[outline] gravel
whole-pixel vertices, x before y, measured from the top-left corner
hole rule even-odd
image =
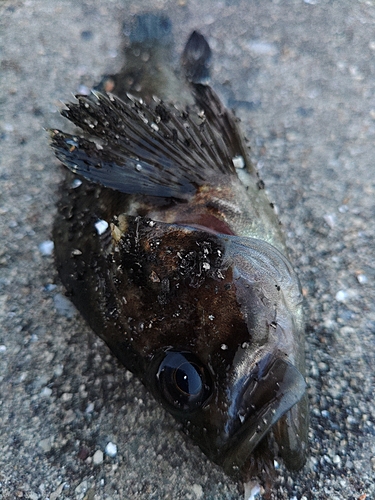
[[[290,475],[280,464],[273,499],[326,499],[369,500],[375,498],[375,408],[374,395],[375,299],[374,238],[375,202],[375,5],[374,1],[280,0],[249,1],[245,0],[158,0],[154,2],[109,0],[1,0],[0,5],[0,235],[0,499],[141,499],[239,499],[243,488],[230,480],[179,433],[178,424],[153,401],[138,381],[115,361],[104,344],[93,335],[73,307],[69,307],[54,267],[51,243],[51,230],[62,172],[49,147],[45,128],[66,126],[57,111],[73,94],[98,82],[103,74],[116,72],[121,66],[121,21],[153,5],[170,13],[179,52],[193,28],[207,35],[214,54],[213,85],[242,121],[242,128],[252,148],[251,155],[282,220],[294,264],[301,278],[306,299],[308,391],[311,405],[310,455],[303,471]]]

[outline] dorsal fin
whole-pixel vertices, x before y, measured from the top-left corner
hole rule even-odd
[[[217,95],[210,86],[197,83],[193,85],[193,94],[198,108],[204,111],[207,121],[209,121],[212,128],[216,130],[217,134],[221,136],[227,150],[228,155],[232,158],[241,158],[248,171],[255,174],[255,170],[248,158],[247,149],[239,132],[235,117],[223,104]]]
[[[62,114],[85,132],[85,137],[67,134],[57,130],[51,131],[52,143],[56,156],[71,170],[91,181],[122,192],[186,199],[195,192],[199,186],[217,184],[221,182],[218,176],[236,175],[232,157],[244,154],[234,120],[210,88],[196,85],[198,104],[203,104],[203,99],[208,98],[204,105],[204,113],[189,115],[159,101],[153,106],[149,106],[142,101],[129,96],[123,101],[113,95],[94,92],[91,97],[77,96],[78,103],[70,103]],[[226,125],[230,126],[226,132]]]

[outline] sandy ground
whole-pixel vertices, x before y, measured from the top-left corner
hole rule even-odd
[[[40,244],[49,240],[62,171],[49,148],[45,127],[65,126],[56,108],[80,89],[96,84],[103,73],[116,71],[121,67],[120,37],[122,20],[151,6],[169,12],[179,50],[192,30],[198,28],[207,36],[214,51],[213,85],[242,120],[242,127],[252,147],[252,154],[283,222],[293,260],[304,287],[308,317],[307,340],[308,389],[311,405],[310,455],[303,471],[291,475],[280,466],[274,499],[375,499],[375,408],[374,395],[375,299],[374,295],[375,103],[375,2],[348,0],[235,1],[194,0],[139,2],[104,0],[0,0],[1,73],[0,100],[0,319],[0,499],[198,499],[238,499],[243,491],[179,434],[178,426],[147,394],[141,385],[110,356],[106,347],[89,330],[79,316],[64,301],[64,290],[57,278],[52,255],[43,255]]]

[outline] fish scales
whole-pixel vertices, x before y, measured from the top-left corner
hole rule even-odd
[[[124,366],[136,374],[155,397],[182,424],[185,431],[210,459],[224,468],[225,472],[247,482],[255,478],[269,489],[274,477],[273,460],[280,456],[289,469],[300,469],[304,464],[307,446],[308,411],[304,377],[304,324],[301,288],[297,277],[289,261],[282,232],[255,170],[249,159],[235,119],[209,85],[211,51],[204,36],[194,31],[186,44],[181,61],[184,78],[178,79],[169,66],[173,48],[172,25],[165,15],[148,13],[135,17],[125,53],[126,65],[118,75],[106,76],[90,96],[77,96],[77,102],[68,104],[62,114],[83,131],[74,135],[51,129],[51,142],[57,156],[67,168],[53,231],[57,268],[70,298],[94,331],[101,337]],[[179,96],[179,105],[166,104],[171,95]]]

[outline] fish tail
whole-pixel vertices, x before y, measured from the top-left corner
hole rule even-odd
[[[186,44],[181,59],[181,64],[186,80],[194,84],[199,84],[208,85],[210,78],[210,71],[212,56],[211,48],[203,35],[196,31],[193,31]]]
[[[182,82],[174,70],[175,64],[174,42],[171,19],[164,13],[154,13],[148,12],[133,17],[131,22],[125,21],[123,27],[124,42],[123,47],[125,62],[119,73],[115,75],[106,75],[94,90],[101,92],[112,92],[122,99],[129,93],[135,96],[142,97],[146,102],[150,102],[155,95],[164,100],[171,100],[173,96],[181,93]]]

